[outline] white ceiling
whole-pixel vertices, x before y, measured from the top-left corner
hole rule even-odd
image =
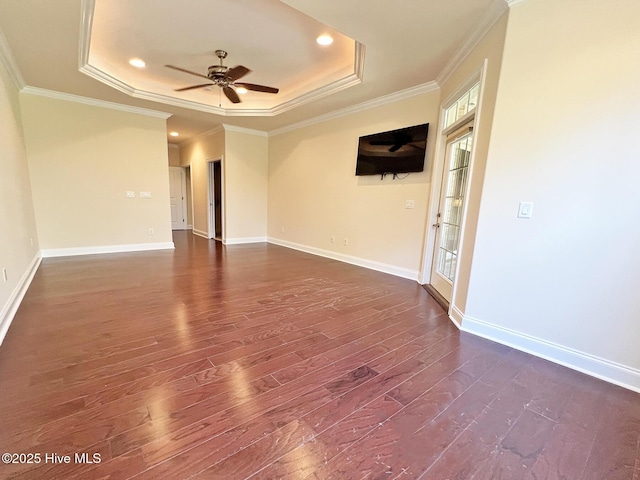
[[[445,73],[466,45],[508,7],[504,0],[325,0],[312,2],[305,0],[57,0],[0,0],[0,26],[24,85],[171,113],[167,129],[179,131],[181,135],[170,142],[179,142],[224,123],[243,127],[269,131],[396,92],[433,82]],[[166,63],[206,74],[207,66],[219,63],[214,53],[217,48],[229,51],[226,66],[244,65],[253,71],[239,80],[281,88],[277,95],[251,92],[242,97],[242,104],[232,105],[216,87],[179,93],[174,89],[207,82],[197,77],[165,68]],[[314,42],[317,34],[330,32],[336,40],[330,47],[320,47]],[[131,57],[142,57],[147,63],[146,69],[136,70],[127,63]]]

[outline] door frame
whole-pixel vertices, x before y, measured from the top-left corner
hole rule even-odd
[[[469,190],[471,186],[474,174],[474,162],[477,145],[478,126],[483,103],[488,59],[485,59],[482,66],[472,75],[441,104],[433,163],[431,175],[431,188],[425,235],[425,240],[422,255],[422,264],[418,282],[431,291],[431,276],[433,263],[435,259],[435,247],[439,232],[439,229],[433,226],[438,223],[438,216],[443,185],[443,174],[446,161],[447,145],[447,134],[454,130],[453,125],[461,126],[473,119],[474,139],[469,161],[469,170],[467,182],[467,192],[465,196],[460,238],[458,248],[459,255],[456,264],[451,300],[448,306],[447,312],[449,316],[456,324],[461,325],[452,316],[452,312],[456,310],[455,303],[458,282],[457,281],[461,263],[466,260],[462,254],[465,238],[469,197]],[[445,111],[459,98],[477,82],[479,82],[478,104],[475,111],[460,118],[452,125],[445,129]]]
[[[224,244],[225,235],[224,234],[225,230],[224,203],[225,192],[224,187],[224,166],[223,157],[221,156],[220,158],[207,160],[207,217],[208,227],[207,234],[209,239],[221,240]],[[215,217],[215,183],[217,179],[220,183],[221,197],[220,213],[221,233],[220,238],[216,238],[215,225],[216,218]],[[214,167],[217,162],[220,166],[220,178],[216,179],[214,172]]]

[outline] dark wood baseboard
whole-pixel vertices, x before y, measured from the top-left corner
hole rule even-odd
[[[432,285],[428,284],[421,285],[436,301],[444,310],[448,312],[449,308],[449,303]]]

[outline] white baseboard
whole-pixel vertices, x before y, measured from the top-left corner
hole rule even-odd
[[[271,237],[268,237],[268,242],[274,244],[293,249],[343,262],[396,276],[412,280],[417,281],[419,273],[418,270],[412,270],[366,259],[308,246]]]
[[[208,232],[205,232],[194,228],[192,231],[194,235],[196,235],[206,239],[209,239]]]
[[[462,329],[462,324],[464,316],[463,312],[454,305],[450,303],[449,317],[456,326],[460,329]]]
[[[61,257],[83,255],[102,254],[157,250],[172,249],[176,248],[173,242],[159,242],[155,243],[148,243],[134,244],[101,246],[68,248],[48,249],[42,249],[41,254],[43,258]]]
[[[636,369],[567,347],[505,328],[467,316],[463,316],[461,330],[499,343],[584,373],[634,391],[640,392],[640,370]]]
[[[223,244],[228,245],[246,244],[257,243],[263,243],[267,242],[267,237],[241,237],[237,238],[223,238]]]
[[[2,343],[13,319],[26,293],[41,262],[42,258],[38,253],[32,261],[20,280],[6,303],[0,311],[0,345]]]

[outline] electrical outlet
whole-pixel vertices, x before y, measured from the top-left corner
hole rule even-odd
[[[154,235],[154,230],[153,228],[149,228],[148,230],[148,234],[150,235]]]
[[[135,198],[135,192],[133,191],[126,191],[126,198]]]
[[[140,192],[139,197],[142,199],[148,199],[152,198],[151,192]]]
[[[330,238],[331,243],[334,244],[335,244],[336,240],[336,237],[332,235]]]
[[[415,207],[415,201],[413,200],[406,200],[405,204],[405,208],[408,209],[414,209]]]
[[[345,237],[343,242],[344,246],[348,246],[348,239],[346,238]]]

